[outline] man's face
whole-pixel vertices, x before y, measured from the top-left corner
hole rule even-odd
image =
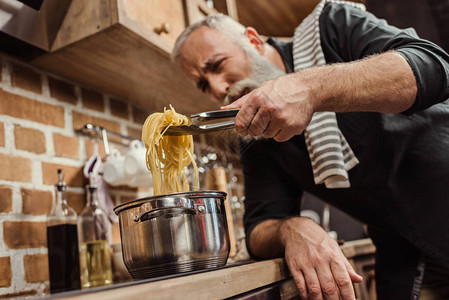
[[[192,32],[185,42],[180,55],[180,62],[182,70],[189,80],[201,90],[206,93],[214,100],[221,104],[228,104],[248,93],[264,82],[275,78],[284,75],[283,71],[279,69],[257,52],[255,48],[246,40],[241,42],[247,42],[247,47],[244,49],[227,36],[215,29],[203,26]]]
[[[251,75],[251,67],[246,54],[241,47],[234,42],[227,36],[215,29],[203,26],[195,30],[187,39],[180,53],[180,64],[184,73],[191,82],[201,90],[206,93],[214,100],[221,104],[223,104],[228,92],[233,85]]]

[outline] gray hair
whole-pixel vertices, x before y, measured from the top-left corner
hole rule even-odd
[[[177,39],[171,54],[172,61],[177,62],[183,46],[189,36],[197,29],[203,26],[216,29],[222,33],[229,37],[235,42],[244,48],[248,48],[243,39],[246,29],[245,27],[230,17],[223,14],[214,14],[206,17],[206,18],[191,25],[184,30]]]

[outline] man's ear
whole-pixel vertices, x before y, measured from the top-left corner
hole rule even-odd
[[[259,53],[259,54],[263,55],[265,50],[265,46],[263,41],[256,30],[254,28],[250,27],[246,27],[245,34],[245,35],[251,43]]]

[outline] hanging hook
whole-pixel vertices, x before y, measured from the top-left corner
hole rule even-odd
[[[82,133],[88,135],[93,136],[97,142],[100,141],[100,134],[104,144],[105,152],[108,156],[110,153],[110,148],[109,144],[108,135],[110,136],[117,137],[123,140],[131,141],[135,139],[136,138],[129,137],[115,132],[109,131],[99,126],[91,124],[88,124],[90,123],[84,125],[84,127],[79,130]],[[114,143],[119,143],[125,146],[129,146],[129,142],[118,141],[114,141]]]
[[[104,146],[106,155],[109,156],[110,154],[110,150],[109,143],[107,135],[107,131],[103,128],[102,127],[101,131],[103,139]]]

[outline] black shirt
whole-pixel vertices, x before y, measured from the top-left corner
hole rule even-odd
[[[296,136],[286,142],[279,143],[271,139],[241,144],[241,156],[245,179],[245,223],[247,242],[254,227],[262,221],[273,218],[278,219],[300,214],[299,200],[304,190],[330,203],[369,226],[372,238],[377,248],[377,284],[382,287],[381,295],[402,297],[411,290],[419,256],[424,255],[449,268],[449,187],[449,101],[445,101],[449,95],[448,77],[449,57],[441,48],[427,41],[419,39],[412,30],[400,30],[366,12],[344,5],[331,3],[325,6],[320,21],[321,44],[327,63],[352,61],[390,50],[396,51],[405,57],[414,72],[418,86],[418,94],[414,105],[402,114],[384,114],[368,112],[336,113],[339,127],[361,163],[348,172],[352,186],[347,189],[328,189],[321,185],[315,185],[312,171],[303,135]],[[286,63],[292,69],[291,44],[270,40],[271,44],[276,47]]]

